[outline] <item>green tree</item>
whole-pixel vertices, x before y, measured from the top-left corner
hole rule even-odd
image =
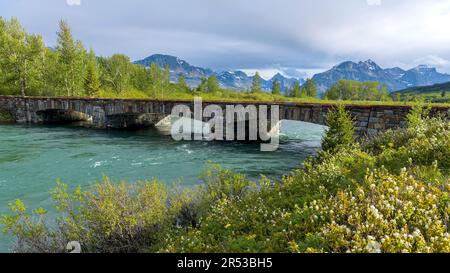
[[[95,96],[97,95],[100,88],[100,80],[97,63],[96,56],[92,49],[89,54],[88,61],[86,67],[86,75],[84,81],[84,89],[86,93],[86,95],[91,96]]]
[[[300,98],[301,96],[301,90],[302,92],[301,87],[299,81],[296,80],[294,83],[293,88],[292,86],[291,95],[289,96],[296,98]]]
[[[6,34],[6,23],[3,18],[4,17],[0,16],[0,37],[3,37],[1,36]]]
[[[256,72],[253,78],[251,89],[252,94],[253,93],[257,93],[262,91],[261,82],[261,78],[258,72]]]
[[[218,80],[216,76],[213,75],[207,78],[202,78],[201,81],[196,90],[199,92],[210,93],[214,93],[220,90],[220,86]]]
[[[166,65],[162,73],[162,82],[163,92],[168,91],[168,90],[170,87],[170,69],[168,65]]]
[[[332,86],[325,94],[326,99],[333,100],[349,100],[356,99],[355,93],[361,88],[361,86],[360,82],[347,80],[340,80]]]
[[[442,91],[441,96],[443,98],[447,97],[446,96],[446,91],[444,91],[446,90]]]
[[[130,86],[131,72],[133,67],[128,56],[121,54],[116,54],[108,58],[104,63],[105,67],[104,80],[117,94],[121,94]]]
[[[178,79],[178,81],[176,85],[177,90],[183,92],[188,92],[190,89],[186,81],[186,77],[184,75],[180,75]]]
[[[275,95],[280,95],[282,94],[281,89],[280,83],[279,81],[275,79],[272,84],[272,94]]]
[[[209,93],[214,93],[220,90],[220,86],[218,80],[216,76],[212,75],[207,78],[207,84],[206,91]]]
[[[81,92],[84,79],[83,73],[84,71],[84,61],[86,53],[85,49],[80,41],[75,41],[72,35],[71,30],[67,22],[62,19],[59,23],[59,28],[56,51],[57,51],[58,57],[59,84],[65,92],[67,96],[79,95]]]
[[[2,17],[0,15],[0,56],[3,57],[1,52],[5,51],[4,50],[4,40],[6,36],[6,24]],[[0,59],[0,94],[7,94],[3,92],[5,92],[6,84],[6,71],[4,71],[4,68]]]
[[[345,110],[344,106],[340,105],[335,108],[330,110],[329,109],[326,119],[326,124],[328,127],[326,134],[322,141],[322,151],[332,153],[342,148],[350,147],[355,142],[354,137],[354,122],[349,113]]]
[[[158,96],[158,93],[162,95],[164,83],[163,77],[164,78],[162,69],[156,64],[152,63],[150,67],[149,74],[150,72],[149,78],[150,76],[150,89],[153,96],[156,97]]]
[[[350,80],[340,80],[332,86],[325,94],[325,98],[331,100],[355,100],[378,101],[383,101],[392,100],[386,85],[380,85],[380,83],[372,81],[362,82]]]
[[[41,36],[27,34],[17,19],[13,18],[5,22],[1,19],[0,26],[0,65],[3,72],[3,80],[8,83],[23,96],[27,95],[28,91],[40,89],[42,81],[43,64],[45,51],[45,47]]]
[[[311,97],[312,97],[316,98],[318,94],[317,89],[317,87],[315,83],[312,79],[307,79],[304,85],[304,89],[306,90],[306,96]]]
[[[303,98],[307,98],[308,96],[307,89],[305,87],[301,87],[300,97]]]
[[[61,95],[61,89],[59,72],[58,53],[51,49],[45,49],[45,59],[43,72],[42,89],[41,95],[50,96]]]
[[[390,95],[390,91],[389,93],[388,86],[385,84],[383,84],[380,89],[379,92],[379,94],[377,100],[382,101],[392,101],[392,97]]]
[[[429,114],[431,110],[431,107],[425,107],[423,103],[419,103],[415,105],[414,105],[409,112],[406,119],[407,119],[408,125],[411,128],[415,128],[423,122],[424,118],[426,118]]]
[[[289,97],[291,96],[292,90],[288,87],[286,87],[284,91],[284,96]]]
[[[150,79],[149,72],[145,66],[132,64],[130,67],[131,68],[130,79],[130,86],[131,86],[138,90],[143,91],[147,91],[150,87]]]
[[[198,86],[197,85],[196,91],[201,93],[206,92],[207,92],[207,82],[208,82],[207,78],[203,77],[202,76],[201,81]]]

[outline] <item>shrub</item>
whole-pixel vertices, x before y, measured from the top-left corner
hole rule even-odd
[[[23,202],[19,200],[9,205],[13,215],[3,215],[0,221],[4,226],[4,231],[13,234],[17,239],[14,250],[18,252],[63,252],[67,243],[71,241],[79,241],[84,252],[139,252],[150,249],[159,242],[161,235],[168,233],[170,229],[180,229],[195,228],[201,215],[209,213],[210,205],[224,198],[231,200],[237,200],[253,189],[255,191],[255,185],[243,176],[213,165],[204,174],[204,185],[198,188],[190,189],[175,188],[170,191],[164,184],[153,181],[147,181],[130,184],[123,182],[115,184],[106,177],[89,191],[83,191],[79,188],[69,193],[67,185],[57,182],[57,187],[51,192],[54,200],[55,206],[60,215],[56,220],[56,225],[51,225],[45,217],[48,212],[43,209],[39,209],[29,212]]]
[[[399,173],[402,167],[419,166],[429,166],[437,162],[440,169],[448,170],[450,167],[450,123],[437,118],[429,118],[425,119],[419,119],[414,127],[395,131],[390,131],[364,144],[363,149],[372,155],[376,156],[378,162],[377,167],[383,166],[392,172]]]
[[[341,104],[328,112],[326,119],[326,124],[328,127],[326,134],[322,141],[322,147],[323,151],[332,153],[338,149],[345,148],[351,146],[355,142],[354,137],[354,129],[353,120],[349,114]]]
[[[426,117],[429,113],[431,108],[429,107],[424,107],[423,104],[417,104],[413,106],[407,116],[408,126],[410,127],[414,127],[422,123],[424,117]]]
[[[79,187],[74,192],[69,192],[66,185],[59,183],[52,193],[55,202],[55,206],[61,215],[57,220],[56,226],[46,225],[44,219],[46,212],[42,209],[37,210],[30,214],[26,212],[26,207],[19,200],[10,206],[14,214],[10,216],[3,215],[1,221],[5,226],[5,230],[10,232],[18,238],[15,250],[19,252],[62,252],[69,241],[79,241],[84,252],[137,252],[155,242],[168,224],[174,221],[183,204],[178,199],[172,198],[164,185],[156,182],[140,182],[136,184],[122,183],[115,185],[108,178],[104,178],[102,182],[94,186],[93,190],[82,192]]]
[[[0,123],[14,123],[15,121],[15,120],[11,113],[7,110],[0,107]]]
[[[326,199],[315,200],[293,213],[305,217],[306,221],[305,225],[311,226],[311,232],[319,244],[312,245],[305,241],[299,244],[304,246],[304,251],[313,252],[433,252],[450,252],[450,235],[447,227],[450,204],[448,196],[449,183],[442,184],[436,184],[432,181],[418,179],[405,169],[398,175],[391,175],[383,170],[375,170],[367,176],[355,190],[344,189]],[[440,190],[442,185],[446,190]]]

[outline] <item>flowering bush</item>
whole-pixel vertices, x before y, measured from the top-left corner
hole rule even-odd
[[[418,123],[416,127],[401,131],[389,132],[360,147],[349,147],[334,154],[323,155],[320,160],[311,159],[306,162],[303,168],[284,178],[282,182],[271,185],[263,178],[260,191],[250,193],[235,200],[224,198],[211,205],[211,211],[201,218],[201,224],[196,228],[185,230],[174,230],[165,237],[158,251],[177,252],[450,252],[449,218],[450,210],[450,187],[449,172],[450,144],[450,123],[439,119],[428,119]]]
[[[306,222],[313,227],[314,234],[321,244],[311,247],[306,244],[306,251],[347,252],[450,252],[450,235],[447,227],[450,210],[450,201],[447,194],[450,189],[450,181],[443,181],[439,184],[434,181],[420,181],[403,169],[400,175],[395,176],[383,171],[375,171],[367,176],[355,190],[341,190],[336,195],[320,200],[315,200],[296,210],[295,214],[307,215]]]

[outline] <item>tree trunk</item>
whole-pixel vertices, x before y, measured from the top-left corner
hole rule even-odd
[[[21,94],[24,98],[26,95],[26,81],[23,79],[21,79],[20,87],[21,89]]]

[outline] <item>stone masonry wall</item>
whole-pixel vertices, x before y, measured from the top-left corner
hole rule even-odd
[[[144,119],[144,124],[155,123],[171,113],[172,108],[178,104],[187,104],[193,112],[193,101],[169,101],[147,100],[121,99],[62,98],[32,97],[26,97],[0,96],[0,109],[9,111],[17,123],[43,123],[42,111],[55,109],[80,112],[92,118],[93,127],[104,128],[114,127],[118,119],[122,125],[124,120],[128,122],[130,116],[135,118],[138,125]],[[409,106],[401,105],[397,106],[369,105],[346,105],[346,109],[351,113],[355,120],[356,133],[359,137],[372,136],[389,129],[402,128],[407,127],[406,116],[410,110]],[[267,105],[270,110],[270,105],[280,105],[280,119],[295,120],[324,125],[327,113],[333,106],[329,104],[312,103],[283,103],[277,104],[273,103],[225,102],[203,102],[203,106],[210,104],[220,105],[225,112],[226,105],[236,105],[241,104],[245,106],[249,104],[260,105]],[[450,107],[433,107],[432,114],[448,112]],[[117,117],[124,114],[124,118]],[[144,114],[152,114],[151,116]]]

